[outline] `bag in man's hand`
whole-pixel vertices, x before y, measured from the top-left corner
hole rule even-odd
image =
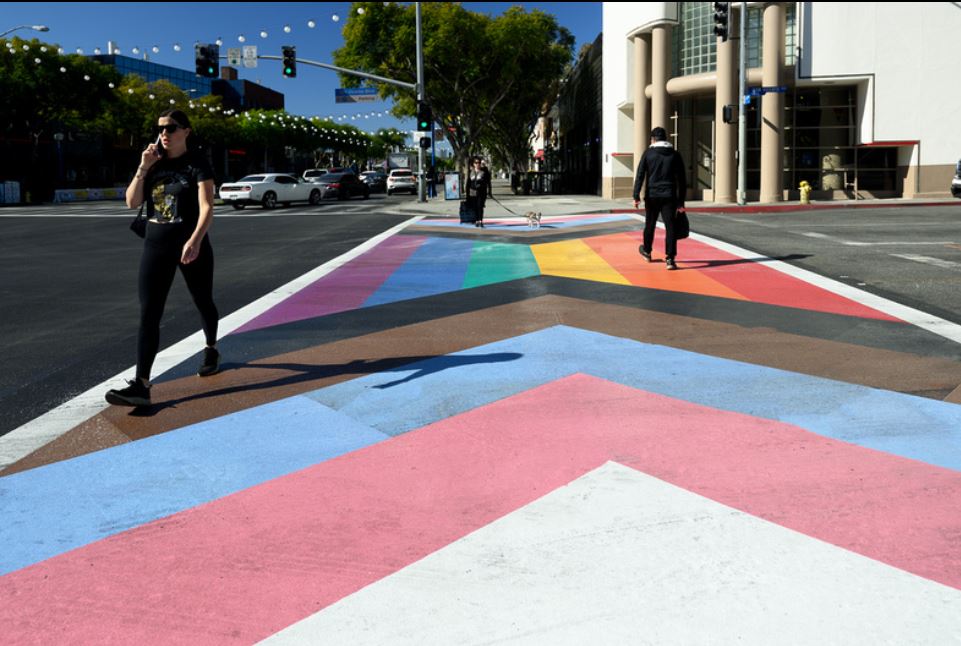
[[[690,233],[690,227],[688,218],[685,209],[678,209],[675,214],[673,226],[675,237],[678,240],[688,238]]]
[[[144,211],[144,204],[142,204],[138,213],[130,224],[130,228],[139,238],[145,238],[147,223],[147,218],[143,215]]]

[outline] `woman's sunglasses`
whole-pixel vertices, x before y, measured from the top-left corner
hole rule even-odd
[[[158,134],[162,132],[173,133],[183,128],[183,127],[175,123],[160,125],[154,127],[155,134]]]

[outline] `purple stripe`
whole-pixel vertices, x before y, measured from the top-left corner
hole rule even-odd
[[[236,330],[235,334],[359,308],[384,282],[402,264],[428,239],[423,236],[394,235],[374,248],[294,294]]]

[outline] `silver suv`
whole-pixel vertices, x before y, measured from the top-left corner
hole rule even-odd
[[[386,188],[388,196],[394,193],[402,191],[411,193],[415,195],[418,193],[418,189],[415,174],[409,169],[396,169],[391,171],[387,179]]]

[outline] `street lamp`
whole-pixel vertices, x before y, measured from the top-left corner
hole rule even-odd
[[[6,36],[8,34],[14,31],[21,29],[31,29],[35,31],[44,32],[50,31],[48,26],[42,25],[22,25],[7,30],[2,33],[0,33],[0,37]]]

